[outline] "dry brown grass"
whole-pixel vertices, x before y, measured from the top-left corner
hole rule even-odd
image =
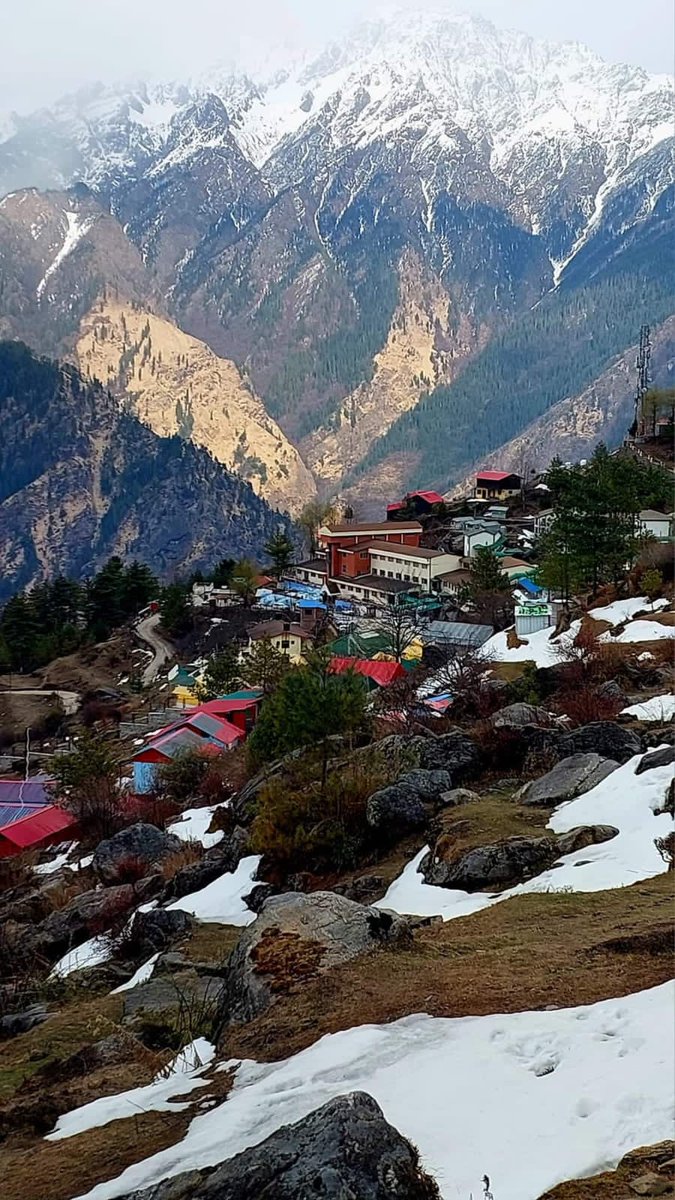
[[[296,933],[282,933],[277,929],[271,928],[265,931],[258,943],[251,952],[251,957],[256,965],[257,973],[265,976],[265,981],[272,992],[279,994],[287,993],[291,988],[317,975],[326,949],[319,942],[306,940]]]
[[[157,864],[157,870],[166,881],[170,881],[181,869],[195,864],[200,861],[203,856],[203,851],[199,843],[187,841],[180,848]]]
[[[675,1172],[672,1167],[672,1161],[675,1156],[675,1142],[667,1141],[654,1146],[642,1148],[631,1152],[622,1159],[616,1170],[607,1172],[585,1179],[579,1179],[563,1183],[541,1196],[539,1200],[635,1200],[636,1194],[629,1186],[635,1179],[651,1172],[656,1173],[671,1184],[675,1184]],[[675,1191],[675,1187],[671,1186],[670,1196]],[[667,1166],[670,1159],[671,1167]]]
[[[3,1179],[2,1200],[65,1200],[88,1191],[96,1184],[115,1177],[129,1166],[178,1142],[183,1136],[198,1107],[209,1097],[224,1099],[231,1086],[231,1076],[227,1071],[210,1075],[208,1086],[195,1092],[189,1108],[181,1112],[143,1112],[55,1143],[32,1139],[11,1139],[4,1144],[2,1154]]]
[[[193,931],[189,939],[182,943],[177,948],[184,957],[193,963],[204,963],[217,967],[222,966],[226,960],[239,939],[243,929],[238,927],[212,923],[204,923],[200,922]]]
[[[323,1035],[363,1023],[382,1023],[422,1010],[436,1016],[463,1016],[592,1003],[661,984],[673,973],[670,948],[658,953],[659,938],[645,943],[646,936],[669,926],[672,916],[672,883],[664,875],[632,887],[600,893],[536,894],[515,898],[477,914],[419,930],[410,949],[386,949],[351,961],[291,990],[255,1021],[225,1033],[225,1052],[232,1056],[278,1059],[299,1051]],[[619,937],[625,940],[621,951],[606,944]]]

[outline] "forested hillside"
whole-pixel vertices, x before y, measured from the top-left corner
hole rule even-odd
[[[267,538],[284,520],[255,495],[250,486],[223,469],[207,452],[178,437],[161,438],[123,410],[101,386],[86,384],[74,368],[36,357],[21,343],[0,343],[0,416],[4,436],[0,440],[0,599],[31,583],[62,572],[76,578],[90,574],[113,554],[140,559],[164,578],[190,566],[201,567],[228,554],[237,557],[259,555]]]
[[[651,268],[609,274],[575,290],[558,289],[493,340],[465,369],[455,384],[430,391],[411,412],[405,414],[373,448],[353,478],[364,477],[373,466],[402,451],[417,451],[414,482],[419,485],[447,488],[476,460],[494,450],[563,398],[580,394],[632,340],[641,322],[659,324],[670,314],[675,277],[666,256],[659,257],[664,270],[657,274],[655,254]]]

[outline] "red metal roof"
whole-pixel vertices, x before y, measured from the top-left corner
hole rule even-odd
[[[443,496],[437,492],[432,490],[418,490],[408,494],[411,498],[416,496],[421,498],[432,504],[443,503]]]
[[[68,828],[76,823],[73,815],[54,805],[48,805],[38,809],[31,815],[0,828],[0,837],[21,849],[34,845]]]
[[[398,678],[405,676],[405,669],[400,663],[385,661],[373,661],[365,659],[346,657],[334,657],[331,661],[331,670],[335,673],[343,673],[350,670],[372,680],[380,686],[386,686]]]
[[[477,473],[476,479],[483,479],[492,482],[499,482],[504,480],[513,476],[514,472],[492,471],[481,471]]]

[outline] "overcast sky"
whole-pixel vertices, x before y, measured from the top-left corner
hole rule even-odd
[[[0,6],[2,54],[0,73],[0,111],[26,111],[90,81],[188,77],[219,60],[238,59],[249,54],[251,41],[278,48],[279,43],[314,45],[365,16],[382,12],[382,0],[3,0]],[[501,26],[515,27],[535,36],[583,41],[610,60],[638,63],[650,70],[671,73],[673,65],[673,0],[458,0],[447,5],[451,10],[477,12]],[[444,8],[443,0],[394,0],[392,8]]]

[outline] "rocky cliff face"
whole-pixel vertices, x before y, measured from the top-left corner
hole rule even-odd
[[[0,343],[0,415],[4,432],[0,451],[0,599],[42,578],[63,572],[78,578],[93,571],[113,554],[144,561],[164,578],[213,563],[224,555],[262,557],[264,543],[282,520],[243,481],[230,473],[203,450],[178,437],[161,438],[127,412],[101,386],[84,383],[76,370],[34,357],[22,343]]]
[[[150,274],[142,256],[116,219],[106,212],[85,187],[63,192],[40,193],[32,189],[14,194],[0,203],[0,254],[3,260],[5,288],[0,304],[0,334],[23,338],[41,351],[72,358],[89,378],[98,379],[161,437],[179,434],[208,449],[216,459],[247,481],[275,507],[285,511],[299,508],[315,491],[313,479],[294,447],[267,413],[248,380],[231,360],[219,358],[204,344],[182,332],[171,319],[157,279]],[[169,239],[157,244],[159,256],[168,254]],[[144,256],[151,254],[149,245],[142,246]]]
[[[92,310],[82,321],[75,350],[78,366],[87,377],[101,380],[112,392],[123,398],[128,409],[162,438],[177,435],[207,449],[216,460],[247,481],[277,509],[298,511],[315,492],[314,479],[297,452],[266,411],[250,385],[232,361],[219,358],[203,343],[184,333],[167,319],[119,302],[103,302]]]

